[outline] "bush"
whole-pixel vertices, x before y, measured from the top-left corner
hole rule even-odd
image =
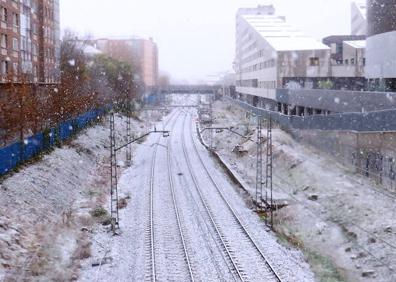
[[[92,217],[99,218],[103,217],[108,215],[108,213],[106,209],[101,206],[97,206],[99,207],[94,208],[90,213]]]

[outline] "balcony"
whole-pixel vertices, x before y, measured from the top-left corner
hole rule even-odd
[[[276,97],[276,91],[275,89],[263,88],[245,87],[236,87],[236,91],[242,94],[245,94],[257,96],[265,98],[274,100]]]
[[[337,65],[332,65],[331,68],[332,77],[363,77],[364,75],[364,66],[358,65],[353,65],[339,64]]]

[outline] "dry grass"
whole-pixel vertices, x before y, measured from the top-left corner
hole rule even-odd
[[[82,260],[91,257],[91,247],[92,243],[90,241],[89,237],[84,233],[82,233],[77,240],[77,246],[74,252],[73,257],[74,260]]]
[[[121,198],[120,200],[119,198],[118,204],[118,208],[121,209],[126,208],[128,204],[127,199],[125,198]]]

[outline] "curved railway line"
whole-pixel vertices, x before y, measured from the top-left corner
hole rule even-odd
[[[223,247],[224,251],[228,257],[229,263],[232,268],[235,275],[240,281],[249,281],[249,278],[238,258],[238,254],[232,247],[232,241],[226,233],[222,229],[222,227],[211,208],[208,200],[205,196],[203,190],[200,186],[196,175],[193,170],[190,157],[187,153],[186,144],[186,137],[183,133],[182,140],[182,145],[183,151],[192,180],[211,223],[216,232],[218,239]],[[241,240],[239,243],[245,241],[249,242],[251,247],[255,250],[251,255],[255,252],[257,256],[262,263],[261,265],[266,272],[264,275],[265,281],[277,281],[281,282],[282,280],[280,276],[257,245],[238,216],[225,197],[219,186],[216,182],[206,166],[198,150],[191,129],[189,125],[187,131],[185,126],[186,116],[183,122],[183,131],[189,133],[194,150],[195,153],[201,165],[220,198],[222,203],[226,206],[226,210],[228,210],[233,222],[240,234],[244,236],[245,240]],[[191,116],[190,118],[190,124],[191,122]]]

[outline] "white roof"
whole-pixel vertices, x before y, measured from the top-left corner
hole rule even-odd
[[[326,50],[330,49],[329,47],[325,45],[313,38],[307,37],[266,37],[265,40],[271,45],[272,45],[275,50],[280,51],[287,51],[318,50]]]
[[[103,52],[90,45],[86,45],[88,46],[85,46],[83,51],[84,51],[85,54],[90,55],[95,55],[100,54]]]
[[[353,1],[352,4],[355,5],[358,10],[363,18],[366,19],[367,7],[366,3],[362,1]]]
[[[318,50],[328,50],[330,48],[314,38],[308,37],[301,32],[285,22],[285,18],[272,15],[244,15],[243,17],[247,23],[259,33],[276,51]]]
[[[344,41],[344,43],[353,47],[354,48],[358,49],[362,49],[366,48],[366,40],[358,40],[356,41]]]

